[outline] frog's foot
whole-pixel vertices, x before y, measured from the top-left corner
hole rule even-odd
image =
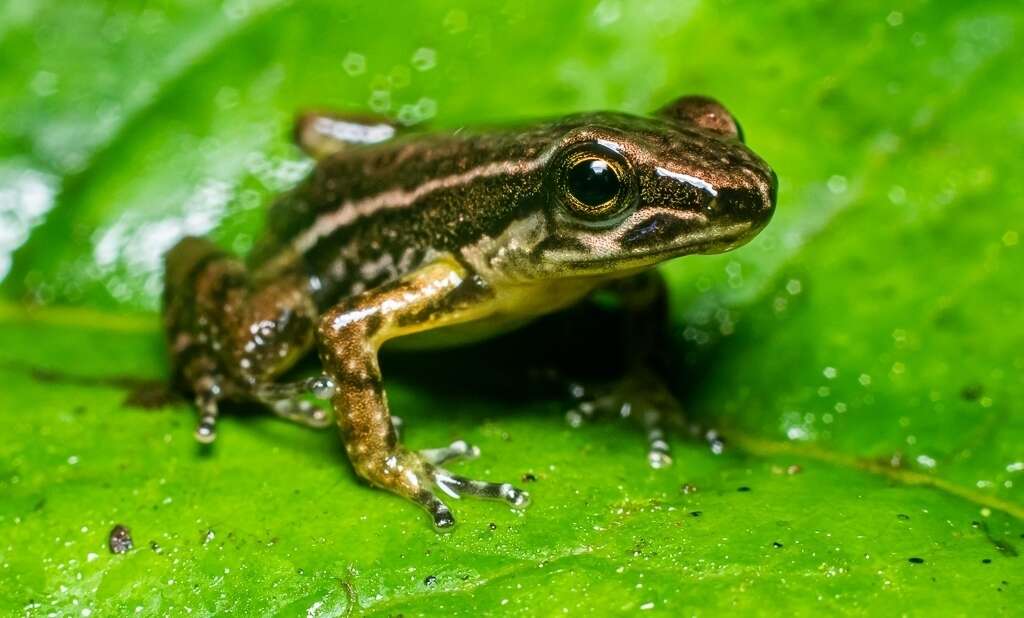
[[[639,423],[646,436],[648,448],[647,459],[652,468],[663,468],[672,465],[671,448],[667,438],[666,425],[681,426],[683,417],[681,405],[656,375],[648,370],[640,370],[631,373],[615,384],[589,387],[576,383],[570,385],[570,394],[576,401],[575,406],[566,413],[567,422],[574,427],[599,415],[615,415]],[[723,446],[722,440],[715,431],[704,432],[691,427],[691,433],[703,434],[715,454],[722,452]]]
[[[255,389],[255,398],[268,407],[279,417],[311,428],[325,428],[331,426],[334,422],[333,416],[326,410],[303,398],[307,394],[321,400],[329,400],[335,390],[334,382],[327,375],[320,375],[302,380],[284,383],[276,382],[263,384]]]
[[[358,461],[355,465],[357,472],[373,484],[408,498],[420,505],[430,514],[437,529],[448,529],[454,525],[455,519],[450,509],[440,497],[445,496],[455,499],[473,497],[503,501],[515,509],[525,508],[529,503],[529,494],[508,483],[498,483],[476,480],[452,473],[438,464],[459,457],[472,457],[479,453],[478,449],[462,441],[457,441],[447,447],[416,452],[400,449],[377,461]]]

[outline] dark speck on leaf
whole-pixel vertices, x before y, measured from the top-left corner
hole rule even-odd
[[[977,521],[972,521],[971,524],[972,527],[977,528],[981,528],[982,526],[981,522]]]
[[[980,398],[984,391],[984,387],[980,384],[972,384],[963,387],[960,394],[962,399],[966,401],[976,401]]]
[[[133,548],[133,541],[129,529],[121,524],[117,524],[111,529],[108,540],[108,546],[111,552],[115,554],[122,554],[127,552]]]
[[[913,564],[922,564],[926,561],[922,558],[918,557],[909,557],[908,561]]]
[[[432,587],[436,585],[437,581],[436,576],[432,575],[428,575],[423,581],[424,585],[428,587]]]
[[[702,512],[700,511],[693,511],[688,514],[692,517],[698,517],[702,515]]]
[[[162,554],[162,549],[160,545],[155,541],[151,541],[150,546],[151,550],[158,554]]]
[[[782,548],[783,546],[783,544],[779,542],[775,541],[777,542],[773,542],[772,545],[775,548]]]
[[[522,475],[522,481],[525,482],[533,482],[537,480],[537,477],[532,473],[527,473]]]
[[[739,492],[750,492],[751,488],[747,486],[741,486],[737,488],[738,493]]]
[[[983,559],[980,561],[984,564],[989,564],[993,561],[991,559],[987,558]]]
[[[909,515],[903,514],[904,513],[900,513],[896,515],[899,520],[906,521],[910,519]]]
[[[492,522],[488,524],[488,528],[493,531],[497,529],[497,527],[496,523]]]

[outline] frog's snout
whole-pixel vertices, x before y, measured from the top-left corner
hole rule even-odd
[[[774,170],[769,170],[770,175],[769,204],[773,212],[777,202],[778,182],[778,177]]]
[[[715,200],[719,223],[723,225],[748,225],[747,240],[765,227],[773,216],[777,202],[778,178],[774,171],[765,166],[756,168],[748,168],[740,177],[741,181],[720,188]]]

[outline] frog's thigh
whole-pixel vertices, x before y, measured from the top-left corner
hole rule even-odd
[[[389,339],[482,317],[488,313],[489,291],[468,278],[464,269],[452,260],[428,265],[391,284],[371,290],[343,302],[322,317],[318,332],[318,345],[325,370],[334,381],[335,390],[332,402],[347,452],[357,472],[374,483],[408,496],[422,487],[400,487],[404,480],[396,475],[389,477],[387,459],[398,447],[383,388],[377,355],[380,345]]]

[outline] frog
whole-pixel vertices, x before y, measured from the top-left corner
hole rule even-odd
[[[163,321],[174,382],[192,397],[198,417],[194,438],[206,445],[214,441],[223,404],[236,401],[261,405],[281,417],[316,428],[335,424],[354,473],[372,486],[392,492],[424,508],[439,531],[456,524],[447,500],[468,497],[495,499],[519,510],[529,504],[530,494],[511,483],[479,480],[451,472],[448,461],[480,455],[478,448],[461,439],[436,449],[407,449],[390,409],[378,358],[382,346],[423,350],[469,343],[496,336],[600,294],[616,296],[633,325],[626,379],[597,398],[625,411],[634,402],[643,402],[651,465],[670,463],[663,412],[672,396],[648,361],[665,344],[666,287],[657,265],[681,256],[721,253],[748,243],[769,223],[777,203],[778,179],[771,167],[748,147],[738,121],[718,100],[688,94],[644,115],[613,111],[577,113],[551,119],[445,131],[415,130],[383,117],[316,109],[299,115],[293,128],[296,143],[315,162],[306,178],[270,203],[264,232],[244,259],[201,237],[184,237],[166,253]],[[284,375],[306,356],[315,354],[323,371],[308,378],[286,380]]]

